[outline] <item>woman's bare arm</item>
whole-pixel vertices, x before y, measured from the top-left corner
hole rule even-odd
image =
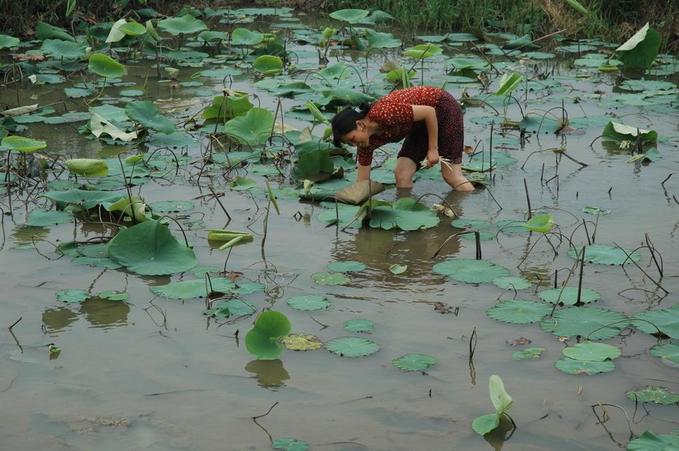
[[[428,132],[428,145],[427,160],[428,168],[438,163],[439,159],[438,148],[438,125],[436,113],[436,110],[432,107],[424,105],[412,105],[413,113],[413,117],[415,121],[424,121]]]

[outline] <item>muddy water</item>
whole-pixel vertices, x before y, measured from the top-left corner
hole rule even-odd
[[[294,331],[314,334],[323,340],[348,335],[343,329],[344,320],[367,317],[376,323],[371,337],[382,350],[366,359],[344,359],[323,350],[303,353],[286,351],[278,362],[255,362],[235,335],[244,336],[252,321],[220,325],[203,317],[204,300],[175,301],[153,297],[148,287],[168,282],[170,278],[144,278],[120,271],[77,266],[66,258],[49,260],[38,255],[29,238],[38,231],[21,228],[27,208],[14,202],[14,218],[4,217],[5,244],[0,253],[0,319],[0,448],[16,450],[50,449],[241,450],[270,450],[270,438],[293,437],[309,442],[315,450],[432,450],[500,448],[510,450],[605,450],[629,440],[629,429],[622,411],[608,406],[610,436],[598,423],[591,406],[598,403],[619,405],[631,416],[636,408],[624,392],[636,386],[663,385],[679,392],[678,373],[647,353],[656,339],[636,331],[609,341],[623,349],[614,372],[596,376],[571,376],[553,368],[564,345],[535,325],[509,325],[488,319],[484,310],[514,294],[490,285],[464,285],[431,273],[432,264],[454,256],[474,258],[474,241],[451,239],[435,259],[430,257],[455,230],[445,218],[435,229],[408,233],[367,229],[342,231],[318,221],[319,206],[281,198],[281,216],[272,214],[261,254],[263,203],[230,190],[223,176],[211,178],[232,217],[229,228],[255,230],[255,242],[234,248],[225,267],[266,285],[267,292],[246,297],[261,308],[273,305],[291,318]],[[679,177],[666,182],[668,199],[659,183],[678,168],[676,117],[623,106],[613,112],[675,141],[658,145],[664,159],[646,166],[626,162],[630,154],[608,152],[598,143],[588,147],[601,128],[564,137],[569,155],[589,165],[583,168],[563,158],[558,166],[559,183],[540,184],[543,162],[545,180],[556,174],[555,157],[549,150],[531,156],[523,170],[519,167],[532,152],[562,145],[562,139],[546,134],[508,150],[520,163],[497,170],[490,188],[502,210],[483,189],[470,194],[450,192],[441,181],[419,180],[411,195],[434,193],[445,198],[462,217],[487,219],[520,218],[526,210],[523,180],[527,180],[533,209],[547,207],[567,236],[581,223],[583,206],[594,205],[612,210],[599,219],[596,242],[635,248],[647,232],[665,259],[663,287],[671,293],[660,302],[646,291],[655,287],[634,267],[586,266],[584,285],[603,294],[597,305],[626,313],[673,305],[679,288],[677,225],[679,208],[670,196],[679,192]],[[549,287],[553,271],[573,265],[563,245],[557,257],[543,240],[537,243],[525,262],[516,268],[538,237],[523,235],[483,242],[482,256]],[[470,429],[473,418],[492,411],[486,384],[491,373],[500,375],[514,400],[512,415],[519,427],[508,442],[487,444]],[[170,114],[184,119],[199,110],[222,88],[219,84],[173,91],[149,78],[147,93]],[[592,79],[576,79],[565,61],[557,66],[571,96],[581,98],[580,105],[565,105],[572,117],[602,114],[608,110],[588,95],[599,89],[611,95],[612,76],[594,74]],[[195,200],[203,225],[187,232],[201,265],[224,267],[226,254],[208,247],[206,229],[224,227],[226,217],[214,200]],[[71,126],[29,125],[31,136],[48,140],[50,147],[68,157],[101,155],[112,150],[82,138]],[[189,200],[206,193],[207,181],[192,183],[200,167],[184,164],[175,182],[153,181],[140,188],[146,201]],[[56,290],[93,287],[94,291],[127,289],[129,303],[64,305],[55,300]],[[358,260],[368,265],[348,286],[330,287],[316,285],[310,276],[334,260]],[[647,429],[664,434],[678,427],[677,406],[650,406],[647,414],[639,407],[632,428],[637,435]],[[391,359],[410,352],[428,353],[440,360],[426,375],[401,373],[390,365]],[[290,296],[324,292],[332,302],[330,310],[309,314],[290,309],[284,301]],[[88,239],[102,234],[96,227],[65,224],[40,233],[51,242]],[[466,111],[466,140],[488,140],[489,129],[470,120],[491,114],[489,110],[471,108]],[[540,361],[513,361],[511,355],[521,337],[547,349]],[[61,85],[21,91],[25,103],[50,103],[62,99]],[[543,111],[560,104],[561,94],[535,101],[529,96],[529,108]],[[274,106],[274,98],[252,87],[248,78],[236,82],[236,88],[258,93],[266,106]],[[127,78],[142,86],[147,69],[140,63]],[[394,263],[409,265],[405,275],[392,275],[387,269]],[[478,339],[470,368],[469,339],[475,328]],[[432,64],[427,73],[433,83],[440,79],[440,67]],[[0,91],[2,101],[13,106],[14,91]],[[48,359],[50,342],[62,349],[57,359]],[[450,307],[451,314],[440,314],[433,308],[438,301]],[[54,258],[48,243],[40,242],[37,249]],[[14,330],[20,348],[6,328],[20,317]],[[646,255],[639,264],[655,277]],[[398,196],[392,188],[380,196],[391,200]],[[201,152],[197,146],[188,152],[197,161]],[[581,227],[574,238],[581,244],[585,238]],[[449,85],[448,89],[458,97],[462,88]],[[257,426],[251,417],[268,413]],[[518,296],[535,299],[534,289]],[[182,69],[182,78],[188,78],[194,69]],[[518,109],[510,106],[509,116],[517,117]],[[120,88],[110,88],[107,93],[115,97]],[[283,100],[286,109],[299,101]]]

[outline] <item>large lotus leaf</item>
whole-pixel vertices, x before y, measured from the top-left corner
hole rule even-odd
[[[329,300],[325,296],[317,295],[302,295],[298,296],[295,296],[287,300],[287,304],[291,307],[297,310],[308,311],[314,311],[318,310],[327,309],[331,305]]]
[[[322,179],[333,172],[334,168],[334,163],[330,155],[330,149],[334,146],[312,140],[296,145],[297,159],[293,171],[293,175],[299,180],[305,179],[314,180]],[[336,194],[332,191],[331,195]]]
[[[590,263],[612,265],[621,265],[629,263],[632,261],[636,262],[640,259],[640,255],[638,251],[632,252],[632,250],[600,244],[593,244],[585,248],[585,261]],[[581,249],[570,248],[567,255],[577,259]]]
[[[627,451],[674,451],[679,449],[679,433],[676,432],[671,434],[657,434],[657,435],[650,431],[645,431],[641,436],[630,441],[627,446]]]
[[[373,341],[368,339],[355,337],[339,337],[326,342],[326,349],[331,352],[337,354],[342,357],[363,357],[373,354],[379,350],[379,345]]]
[[[376,32],[372,30],[368,29],[366,31],[368,44],[369,48],[398,48],[402,45],[401,41],[390,33]]]
[[[653,130],[648,130],[611,121],[604,127],[602,134],[603,140],[618,142],[627,141],[634,143],[639,135],[641,136],[642,142],[645,143],[655,143],[657,140],[657,132]]]
[[[231,44],[236,45],[253,46],[261,43],[264,39],[264,35],[257,31],[252,31],[245,28],[237,28],[233,30],[231,37]]]
[[[34,227],[45,227],[70,222],[74,219],[71,213],[65,211],[51,210],[47,211],[43,210],[33,210],[30,214],[27,220],[26,225]]]
[[[237,92],[233,92],[229,95],[225,96],[215,96],[212,101],[211,105],[203,111],[203,117],[206,119],[217,119],[221,121],[226,121],[235,117],[244,115],[254,106],[250,101],[247,93]]]
[[[88,69],[93,73],[106,78],[119,78],[125,75],[127,71],[125,66],[109,56],[103,53],[94,53],[90,55],[89,60]]]
[[[510,408],[513,401],[510,395],[506,391],[502,379],[496,375],[491,375],[489,379],[489,393],[491,401],[498,415],[501,415],[507,412]]]
[[[318,337],[313,335],[297,334],[290,334],[285,337],[281,339],[282,344],[289,350],[298,351],[305,351],[316,350],[322,348],[323,344]]]
[[[510,275],[510,271],[501,266],[485,260],[478,260],[463,258],[454,258],[434,265],[433,270],[436,273],[448,276],[458,281],[468,283],[490,283],[496,278]]]
[[[223,319],[233,317],[239,317],[248,316],[256,313],[257,309],[255,306],[245,301],[237,299],[231,299],[226,301],[221,301],[215,304],[211,308],[204,311],[203,314],[212,317],[219,319]]]
[[[338,102],[343,104],[360,105],[364,103],[368,103],[374,101],[374,97],[363,93],[359,91],[341,87],[337,87],[332,89],[324,89],[322,92],[323,96],[327,98],[328,102]]]
[[[65,29],[61,28],[48,24],[44,22],[38,22],[35,30],[36,32],[36,38],[40,40],[55,39],[73,41],[76,39],[68,33]]]
[[[31,153],[43,149],[47,147],[47,143],[41,140],[37,140],[17,135],[9,135],[2,138],[1,146],[22,153]]]
[[[658,404],[666,405],[679,403],[679,394],[671,392],[668,388],[657,386],[648,386],[639,390],[630,390],[626,392],[628,398],[634,401],[643,402],[650,402]]]
[[[318,215],[318,219],[330,225],[336,225],[339,227],[347,227],[350,223],[352,228],[361,228],[361,221],[355,219],[356,215],[361,207],[342,204],[337,204],[337,210],[334,208],[326,208]]]
[[[162,30],[173,35],[196,33],[208,29],[204,22],[188,14],[178,17],[171,17],[158,21],[158,27]]]
[[[418,59],[426,59],[438,55],[442,54],[442,49],[439,45],[431,43],[417,45],[404,50],[403,54],[408,57]]]
[[[82,159],[70,159],[65,161],[65,164],[71,173],[84,176],[108,176],[108,166],[106,160],[96,159],[88,159],[84,158]]]
[[[653,346],[650,351],[651,355],[661,358],[665,363],[679,367],[679,345],[671,343],[660,345]]]
[[[48,191],[42,195],[56,202],[67,204],[73,204],[81,206],[87,209],[93,208],[97,205],[107,203],[113,203],[126,196],[119,193],[103,191],[91,191],[85,190],[74,189],[66,191]]]
[[[274,116],[269,110],[261,108],[251,108],[245,115],[233,118],[226,123],[224,129],[226,134],[233,139],[242,144],[249,146],[256,146],[264,144],[270,138],[273,128],[274,120]]]
[[[325,79],[333,80],[339,80],[343,79],[350,78],[353,71],[345,63],[339,62],[340,63],[331,64],[326,67],[317,73]]]
[[[569,347],[564,348],[562,351],[563,355],[574,360],[593,361],[599,361],[612,360],[619,357],[621,353],[620,349],[614,346],[605,343],[587,342],[582,342]]]
[[[485,311],[489,317],[499,321],[516,324],[526,324],[539,321],[553,310],[551,306],[543,303],[526,300],[515,299],[513,300],[505,300]]]
[[[437,214],[424,205],[417,202],[414,198],[407,197],[398,200],[391,205],[379,206],[372,209],[370,220],[370,227],[390,230],[394,228],[398,228],[402,230],[409,231],[434,227],[438,224],[440,220]]]
[[[415,353],[407,354],[392,360],[392,364],[396,367],[404,371],[418,371],[422,372],[427,370],[436,364],[439,361],[434,357],[425,354]]]
[[[679,339],[679,304],[676,304],[669,309],[647,311],[636,314],[632,323],[637,329],[649,334],[657,334],[659,329],[661,333],[675,339]]]
[[[562,358],[555,363],[555,367],[566,373],[576,375],[591,375],[613,371],[616,367],[612,361],[590,361],[576,360],[568,358]]]
[[[340,21],[346,22],[352,24],[358,23],[369,15],[369,11],[364,9],[342,9],[333,12],[329,14],[331,18]]]
[[[226,32],[216,31],[203,31],[197,35],[197,39],[206,42],[213,42],[211,43],[222,41],[228,41],[228,36]]]
[[[541,299],[552,304],[561,303],[565,305],[574,305],[577,303],[578,291],[578,287],[565,287],[561,288],[558,288],[540,291],[538,295]],[[592,289],[582,288],[581,293],[580,302],[584,304],[594,302],[600,299],[600,294]]]
[[[0,49],[6,48],[10,48],[15,47],[19,45],[21,41],[19,39],[12,36],[7,35],[3,34],[0,34]]]
[[[58,39],[50,39],[44,41],[41,48],[41,52],[56,59],[79,59],[85,56],[86,47],[84,44]]]
[[[326,266],[327,270],[331,272],[338,272],[342,273],[351,272],[360,272],[366,269],[365,264],[357,261],[336,261],[330,263]]]
[[[266,76],[276,75],[283,71],[283,62],[281,58],[277,56],[271,55],[262,55],[257,57],[253,63],[253,67],[256,71],[261,73]]]
[[[556,311],[552,317],[547,317],[541,322],[541,326],[544,331],[552,333],[557,336],[563,336],[567,337],[580,336],[590,340],[602,340],[614,337],[619,334],[621,330],[629,325],[628,319],[624,314],[601,308],[589,307],[571,307]]]
[[[321,272],[316,273],[312,274],[312,279],[317,283],[321,285],[343,285],[347,284],[350,280],[345,274],[341,273]]]
[[[486,71],[489,67],[489,63],[485,60],[479,57],[468,55],[464,56],[457,56],[446,61],[446,64],[451,67],[453,71],[458,72],[466,69],[478,71]]]
[[[171,299],[181,299],[202,298],[207,297],[210,285],[213,292],[224,293],[230,293],[235,289],[236,285],[228,279],[224,278],[218,278],[212,277],[209,283],[204,279],[185,280],[158,286],[152,287],[151,291],[157,295]]]
[[[634,70],[650,68],[657,54],[660,47],[661,39],[660,34],[647,23],[628,40],[616,49],[616,55],[624,64],[624,68]]]
[[[161,115],[158,109],[152,101],[132,101],[127,104],[125,110],[129,118],[139,123],[145,127],[154,130],[167,134],[173,133],[176,131],[175,124],[163,115]]]
[[[539,359],[546,348],[538,347],[530,347],[532,348],[527,348],[521,351],[517,351],[512,354],[512,359],[516,360]]]
[[[131,271],[143,275],[166,275],[186,271],[197,265],[195,255],[192,249],[179,243],[171,233],[168,227],[158,221],[150,220],[120,231],[108,244],[108,254],[111,259],[127,268]]]
[[[280,338],[288,335],[291,329],[291,325],[288,319],[284,314],[274,311],[264,311],[257,317],[254,327],[250,330],[246,336],[246,347],[250,353],[254,355],[260,360],[270,360],[278,358],[283,348],[279,342]]]
[[[505,277],[499,277],[493,280],[492,283],[502,289],[509,290],[521,290],[529,288],[532,286],[532,283],[526,279],[522,277],[510,276]]]
[[[500,416],[494,413],[480,416],[475,418],[472,423],[472,429],[480,435],[483,436],[488,433],[494,430],[498,427],[500,423]]]
[[[515,73],[505,73],[502,77],[500,81],[499,86],[495,94],[499,96],[505,96],[510,94],[519,86],[523,79],[523,75],[513,72]]]
[[[371,333],[374,329],[374,322],[370,320],[366,319],[354,319],[345,321],[344,325],[344,329],[349,332],[360,333]]]

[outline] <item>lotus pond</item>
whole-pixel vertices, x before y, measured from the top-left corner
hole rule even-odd
[[[67,31],[41,22],[32,41],[0,34],[1,102],[0,193],[1,227],[0,442],[5,449],[289,450],[610,449],[661,450],[679,447],[679,245],[678,59],[655,52],[658,37],[646,27],[625,43],[556,40],[506,34],[409,35],[380,11],[344,10],[319,19],[281,8],[207,9],[162,19],[145,9],[132,19]],[[462,162],[478,189],[472,193],[451,192],[434,169],[420,171],[412,192],[396,192],[392,172],[397,145],[377,153],[372,176],[388,188],[362,206],[336,204],[331,197],[355,178],[353,155],[324,141],[328,118],[345,104],[360,104],[412,83],[443,86],[464,103],[466,143],[474,149]]]

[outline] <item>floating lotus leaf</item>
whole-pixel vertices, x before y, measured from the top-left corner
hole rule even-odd
[[[137,122],[146,128],[158,131],[166,134],[170,134],[176,132],[175,124],[163,115],[161,115],[158,109],[152,101],[132,101],[127,104],[125,110],[129,118]]]
[[[83,158],[81,159],[74,159],[66,160],[65,164],[71,173],[84,176],[99,176],[103,177],[108,175],[108,166],[105,160],[95,159],[89,159]]]
[[[665,363],[679,367],[679,345],[671,343],[666,344],[653,346],[650,351],[651,355],[661,358]]]
[[[626,141],[634,143],[639,135],[641,136],[642,142],[646,144],[657,142],[657,132],[653,130],[646,130],[639,127],[630,126],[616,122],[610,121],[605,127],[602,133],[602,138],[606,141],[612,141],[620,143],[621,142]]]
[[[21,42],[19,39],[12,36],[7,35],[3,34],[0,34],[0,49],[17,47],[20,43]]]
[[[574,360],[591,361],[595,361],[599,362],[607,360],[613,360],[621,355],[620,349],[614,346],[603,343],[587,342],[582,342],[569,347],[564,348],[562,351],[563,355]]]
[[[167,226],[158,221],[150,220],[120,231],[108,244],[108,254],[111,259],[124,266],[131,271],[143,275],[165,275],[186,271],[196,266],[196,258],[192,249],[181,244],[174,238]]]
[[[272,448],[277,450],[292,451],[306,451],[310,449],[310,445],[306,442],[292,438],[280,438],[272,441]]]
[[[209,284],[205,279],[184,280],[163,285],[152,287],[151,290],[154,294],[171,299],[181,299],[202,298],[207,297],[209,288],[211,283],[212,291],[220,293],[230,293],[236,286],[233,282],[226,278],[218,278],[212,277]]]
[[[171,17],[158,21],[158,28],[173,35],[186,34],[192,34],[208,29],[204,22],[189,14],[178,17]]]
[[[361,207],[356,206],[341,204],[337,204],[337,211],[333,208],[324,209],[318,216],[318,220],[340,227],[345,227],[350,224],[354,228],[360,228],[360,221],[354,220],[355,216]]]
[[[202,31],[197,35],[197,39],[206,42],[213,42],[211,43],[222,41],[227,41],[228,37],[227,33],[219,31]]]
[[[668,388],[657,386],[648,386],[639,390],[630,390],[626,392],[628,398],[634,401],[643,402],[650,402],[658,404],[666,405],[679,403],[679,394],[671,392]]]
[[[521,55],[524,57],[536,60],[544,60],[551,59],[555,58],[556,55],[552,53],[542,52],[537,51],[534,51],[530,52],[525,52]]]
[[[547,233],[553,228],[554,224],[554,219],[552,215],[548,214],[542,214],[533,216],[529,221],[522,225],[529,230],[534,232],[543,233]]]
[[[281,58],[277,56],[269,55],[262,55],[257,57],[253,63],[253,67],[256,71],[261,73],[266,76],[276,75],[283,71],[283,62]]]
[[[233,30],[231,37],[231,44],[236,45],[253,46],[261,43],[264,39],[264,35],[256,31],[252,31],[245,28],[237,28]]]
[[[245,115],[233,118],[226,123],[224,129],[226,134],[233,139],[242,144],[249,146],[258,146],[264,144],[270,137],[273,129],[274,119],[273,114],[268,110],[261,108],[251,108]]]
[[[89,292],[85,290],[77,289],[67,289],[63,290],[59,290],[56,295],[58,301],[71,304],[76,303],[80,303],[88,300],[91,296]]]
[[[104,191],[91,191],[85,190],[74,189],[66,191],[51,191],[45,192],[42,196],[46,197],[56,202],[68,204],[78,205],[86,209],[90,209],[105,203],[113,203],[124,197],[123,194],[119,193]]]
[[[47,211],[45,210],[33,210],[29,215],[26,225],[34,227],[49,227],[49,226],[61,224],[73,221],[73,217],[71,213],[66,211],[52,210]]]
[[[50,39],[44,41],[41,48],[41,52],[56,59],[79,59],[85,56],[86,45],[71,41],[56,39]]]
[[[538,347],[530,347],[532,348],[527,348],[521,351],[517,351],[512,354],[512,358],[515,360],[539,359],[546,348]]]
[[[230,291],[235,294],[244,295],[260,292],[264,292],[266,288],[264,284],[256,282],[240,282],[240,281],[236,283],[236,288]]]
[[[333,80],[338,80],[343,79],[350,78],[352,70],[345,63],[339,62],[340,63],[331,64],[319,71],[319,75],[326,79]]]
[[[341,273],[354,272],[360,272],[366,269],[366,267],[363,263],[355,261],[334,261],[325,266],[331,272],[337,272]]]
[[[657,435],[650,431],[645,431],[641,436],[630,441],[627,445],[627,451],[671,451],[679,449],[679,434],[675,433],[671,434],[657,434]]]
[[[111,290],[107,290],[96,293],[96,297],[105,300],[115,302],[120,302],[127,301],[129,297],[128,293]]]
[[[391,205],[377,206],[371,210],[370,227],[388,230],[395,228],[407,231],[426,229],[436,226],[440,220],[437,214],[426,206],[418,202],[412,198],[408,197],[397,200]]]
[[[335,20],[346,22],[351,24],[355,24],[368,16],[369,11],[364,9],[343,9],[332,12],[328,15]]]
[[[489,317],[499,321],[516,324],[526,324],[539,321],[552,311],[552,307],[546,304],[527,300],[516,299],[514,300],[505,300],[490,308],[486,312]]]
[[[237,191],[245,191],[250,190],[257,187],[257,183],[255,179],[244,177],[238,176],[232,180],[229,184],[232,190]]]
[[[377,32],[370,29],[366,29],[367,40],[369,48],[399,48],[402,43],[399,39],[395,37],[390,33]]]
[[[647,23],[628,40],[616,49],[616,55],[624,64],[625,70],[641,70],[650,68],[657,54],[660,47],[661,39],[660,34]]]
[[[676,304],[669,309],[647,311],[636,314],[632,323],[635,327],[643,332],[650,334],[658,334],[658,328],[662,334],[675,339],[679,339],[679,304]]]
[[[389,266],[389,271],[393,274],[397,275],[405,273],[407,271],[408,267],[407,265],[393,264]]]
[[[487,61],[479,57],[471,56],[456,56],[458,57],[451,58],[446,61],[446,64],[451,67],[452,71],[457,72],[465,70],[465,69],[477,71],[484,71],[488,69],[489,65]]]
[[[322,348],[323,344],[318,337],[313,335],[295,334],[290,334],[285,337],[281,339],[282,344],[289,350],[296,351],[303,351],[316,350]]]
[[[463,258],[454,258],[434,265],[433,270],[435,273],[448,276],[458,281],[468,283],[489,283],[499,277],[510,276],[509,270],[501,266],[485,260],[478,260]]]
[[[538,292],[538,296],[545,301],[553,304],[560,303],[567,305],[574,305],[577,303],[578,291],[578,287],[564,287],[562,288],[558,288],[546,290]],[[600,294],[594,290],[583,288],[581,292],[580,302],[584,304],[594,302],[600,299]]]
[[[613,371],[616,367],[612,361],[588,361],[576,360],[568,358],[562,358],[555,363],[555,367],[566,373],[576,375],[591,375]]]
[[[374,101],[373,97],[356,90],[340,87],[334,87],[336,88],[322,90],[322,94],[327,98],[328,102],[336,102],[344,104],[359,105]]]
[[[297,310],[308,311],[314,311],[318,310],[327,309],[331,305],[329,300],[325,296],[315,295],[300,295],[288,299],[287,304],[291,307]]]
[[[500,80],[500,84],[495,94],[499,96],[504,96],[508,95],[516,89],[520,85],[523,80],[523,76],[518,73],[505,73]]]
[[[16,135],[9,135],[2,138],[1,144],[2,146],[8,149],[22,153],[31,153],[43,149],[47,147],[47,142],[40,140],[36,140]]]
[[[350,279],[342,273],[318,272],[313,274],[312,275],[312,279],[317,283],[321,285],[343,285],[349,283]]]
[[[436,358],[428,355],[416,353],[410,353],[392,360],[392,364],[396,367],[404,371],[417,371],[424,372],[439,362]]]
[[[582,211],[586,214],[597,215],[607,215],[611,213],[611,210],[603,209],[599,207],[591,206],[585,206]]]
[[[343,357],[364,357],[375,353],[380,349],[379,345],[373,341],[368,339],[355,337],[339,337],[326,342],[325,347],[331,352]]]
[[[161,213],[178,213],[187,212],[194,209],[194,203],[190,201],[159,201],[150,203],[149,206],[153,211]]]
[[[499,277],[493,280],[492,279],[492,283],[502,289],[511,290],[521,290],[529,288],[532,286],[532,283],[523,277],[509,276],[506,277]]]
[[[106,78],[120,78],[126,74],[126,67],[122,64],[105,54],[101,53],[94,53],[90,55],[89,60],[88,69],[93,73]]]
[[[614,337],[619,334],[621,330],[629,325],[628,319],[624,314],[601,308],[589,307],[570,307],[556,311],[552,317],[547,317],[541,322],[541,326],[544,331],[552,333],[557,336],[563,336],[567,337],[580,336],[592,340],[602,340]]]
[[[254,327],[247,333],[245,341],[247,350],[259,360],[273,360],[278,358],[282,352],[283,348],[279,341],[283,337],[289,334],[291,327],[290,321],[284,314],[274,311],[263,311],[256,319]]]
[[[403,54],[408,57],[418,59],[425,59],[430,58],[434,56],[442,54],[442,49],[439,45],[431,43],[421,44],[408,48],[403,51]]]
[[[232,299],[225,301],[221,301],[217,303],[213,304],[212,308],[205,310],[202,314],[219,319],[224,319],[232,317],[239,317],[252,315],[257,312],[257,308],[249,302],[237,299]],[[203,287],[203,292],[205,291]]]
[[[371,333],[374,329],[374,322],[370,320],[366,319],[354,319],[345,321],[344,325],[344,329],[349,332],[362,333]]]
[[[605,245],[597,244],[592,244],[592,245],[585,247],[585,261],[590,263],[610,265],[621,265],[630,263],[632,261],[639,261],[640,255],[638,251],[631,252],[632,250]],[[570,248],[567,255],[577,259],[581,249]]]

